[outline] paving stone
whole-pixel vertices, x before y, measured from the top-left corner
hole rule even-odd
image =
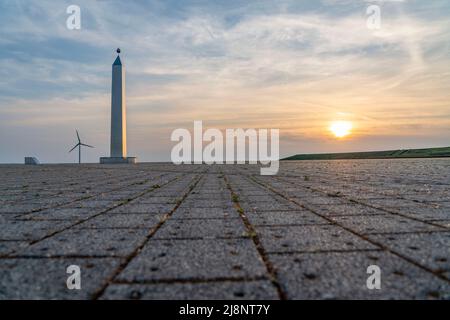
[[[34,221],[14,220],[10,219],[12,220],[3,221],[0,230],[0,240],[21,240],[28,241],[37,240],[42,238],[57,231],[61,230],[69,226],[74,223],[71,221]]]
[[[187,208],[185,207],[192,208],[225,208],[225,209],[234,207],[233,206],[233,201],[232,203],[230,199],[225,200],[217,199],[202,200],[194,199],[186,199],[180,206],[180,208]]]
[[[221,208],[183,208],[179,207],[172,215],[171,219],[231,219],[235,219],[240,217],[234,208],[225,208],[227,209]]]
[[[260,191],[262,192],[254,196],[253,194],[247,195],[245,193],[241,192],[239,192],[239,201],[241,204],[246,202],[251,203],[266,202],[270,200],[271,201],[277,201],[275,196],[268,195],[267,192]]]
[[[387,252],[372,251],[367,252],[312,253],[285,255],[270,255],[269,257],[277,271],[280,282],[290,299],[436,299],[450,299],[450,283],[435,276]],[[367,279],[371,274],[366,273],[369,265],[376,265],[380,267],[381,273],[381,289],[368,290],[367,285]]]
[[[141,229],[71,229],[65,231],[32,245],[16,254],[20,256],[36,256],[41,257],[64,256],[126,256],[133,252],[145,238],[149,230]]]
[[[134,204],[130,203],[117,207],[107,212],[112,213],[140,213],[144,214],[153,213],[161,214],[168,213],[174,209],[175,205],[176,204]]]
[[[131,213],[123,214],[112,214],[104,213],[75,226],[76,229],[97,228],[133,228],[148,229],[154,227],[161,221],[165,218],[165,214],[135,214]]]
[[[244,211],[249,212],[254,211],[252,212],[259,211],[294,211],[299,209],[300,207],[296,205],[289,202],[272,202],[270,201],[262,202],[263,201],[256,203],[241,203],[241,207],[242,207]]]
[[[264,197],[266,200],[268,196],[266,191],[261,188],[253,188],[255,189],[247,188],[242,188],[234,187],[235,191],[238,192],[239,196],[243,198],[244,199],[256,201],[261,201],[260,197]],[[252,200],[251,197],[255,197]]]
[[[156,233],[153,238],[158,239],[175,239],[198,238],[210,239],[215,238],[236,238],[246,236],[246,229],[241,219],[215,219],[201,220],[197,219],[193,220],[175,220],[169,219]]]
[[[304,203],[307,205],[334,205],[345,204],[349,202],[338,197],[330,196],[319,196],[315,195],[317,196],[297,197],[292,197],[293,200],[295,200],[300,203]]]
[[[110,200],[122,202],[131,199],[136,196],[136,192],[132,191],[122,191],[120,192],[114,191],[112,192],[99,194],[97,197],[101,200]]]
[[[74,220],[85,219],[102,211],[101,210],[97,210],[90,208],[66,208],[62,207],[62,208],[49,209],[38,212],[32,213],[25,215],[20,216],[20,219],[41,220]]]
[[[413,207],[422,206],[424,205],[422,205],[410,200],[399,198],[384,198],[380,199],[370,199],[363,202],[372,206],[383,208],[409,208]]]
[[[327,205],[309,205],[308,208],[322,215],[327,216],[355,215],[375,215],[386,214],[386,212],[376,209],[372,208],[362,205],[354,203],[355,204],[349,204]]]
[[[11,253],[15,251],[19,250],[28,246],[28,242],[24,241],[0,241],[0,256],[3,256]]]
[[[70,207],[77,208],[100,208],[105,209],[112,208],[117,205],[121,203],[120,201],[104,200],[103,201],[97,200],[82,200],[70,205]]]
[[[25,213],[29,213],[33,211],[36,211],[44,209],[43,205],[38,204],[30,204],[23,203],[19,204],[11,204],[0,206],[0,213],[11,213],[16,214]]]
[[[424,223],[399,216],[391,215],[356,216],[352,216],[332,217],[330,218],[343,226],[361,234],[380,233],[405,232],[435,231],[442,230],[441,228]]]
[[[236,282],[234,281],[223,281],[204,283],[182,283],[160,284],[113,284],[108,287],[101,299],[125,299],[130,300],[134,299],[149,300],[169,299],[184,300],[208,300],[212,299],[229,300],[274,300],[279,298],[276,289],[270,281],[264,280],[257,281]]]
[[[415,206],[416,207],[400,208],[390,208],[388,209],[394,212],[398,212],[404,215],[423,220],[428,220],[433,221],[431,220],[446,219],[450,219],[450,209],[441,207],[433,207],[429,206],[425,207],[421,207]]]
[[[442,226],[442,227],[450,229],[450,219],[445,219],[447,220],[431,220],[430,222],[437,225]]]
[[[304,226],[261,227],[256,227],[256,231],[263,245],[267,252],[307,252],[320,251],[343,250],[368,249],[376,249],[377,247],[349,232],[337,226],[331,225],[306,225]]]
[[[273,211],[269,212],[265,211],[257,212],[253,212],[245,213],[252,225],[262,225],[260,226],[269,225],[297,225],[320,224],[330,224],[327,220],[320,217],[309,211],[304,210],[302,211]]]
[[[450,271],[450,232],[433,232],[431,233],[418,233],[396,234],[374,235],[369,235],[369,238],[380,243],[394,251],[399,253],[420,264],[432,269],[433,271],[442,273]]]
[[[210,239],[206,240],[150,240],[143,249],[118,276],[117,280],[130,282],[169,279],[204,279],[254,277],[267,276],[265,267],[252,241],[248,239]]]
[[[153,196],[166,197],[173,197],[173,198],[182,196],[187,191],[188,187],[188,185],[186,185],[186,186],[178,190],[179,189],[173,190],[171,190],[165,187],[162,189],[157,189],[151,192],[152,197]],[[139,199],[137,199],[133,201],[135,202],[133,203],[139,204],[141,204],[140,203]]]
[[[0,260],[0,299],[79,299],[90,299],[95,292],[104,285],[113,274],[120,264],[120,260],[109,258],[83,259],[47,259],[4,259]],[[69,265],[76,265],[80,267],[81,275],[81,290],[68,290],[66,282],[70,274],[66,273]]]
[[[182,197],[178,197],[158,196],[153,196],[153,194],[151,194],[144,196],[140,197],[134,201],[133,202],[133,203],[138,204],[175,204],[182,199]]]

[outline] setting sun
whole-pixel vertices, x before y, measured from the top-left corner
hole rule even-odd
[[[352,127],[352,123],[348,121],[333,121],[330,125],[329,130],[333,133],[335,137],[340,138],[344,137],[350,134],[351,132]]]

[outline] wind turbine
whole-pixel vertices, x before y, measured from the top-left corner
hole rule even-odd
[[[69,152],[69,153],[72,152],[77,146],[79,149],[79,165],[81,162],[81,146],[85,146],[87,147],[94,148],[94,147],[83,143],[81,142],[77,129],[76,131],[78,142]]]

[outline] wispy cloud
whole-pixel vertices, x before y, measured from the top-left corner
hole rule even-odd
[[[366,26],[366,6],[372,2],[331,0],[313,3],[309,1],[250,1],[245,3],[232,1],[148,1],[78,1],[82,11],[82,30],[67,31],[65,10],[71,1],[42,1],[32,4],[28,1],[6,1],[0,5],[1,36],[0,47],[0,161],[21,161],[21,156],[29,152],[27,139],[38,145],[53,139],[53,144],[62,148],[75,127],[81,127],[92,143],[106,147],[92,152],[89,160],[96,161],[101,152],[107,152],[109,115],[110,65],[114,57],[114,47],[122,47],[127,72],[130,147],[145,160],[168,160],[170,150],[170,131],[179,126],[190,126],[193,120],[201,119],[217,127],[280,127],[283,154],[300,152],[366,148],[367,141],[384,140],[387,147],[416,146],[439,144],[449,137],[450,111],[448,90],[450,79],[448,50],[450,41],[450,6],[444,1],[437,1],[432,4],[414,1],[394,2],[374,2],[382,7],[382,29],[370,31]],[[336,144],[331,142],[325,127],[329,121],[343,116],[354,121],[357,129],[353,138]],[[66,161],[70,159],[55,149],[42,156],[48,161]]]

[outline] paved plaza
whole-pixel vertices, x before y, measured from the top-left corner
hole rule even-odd
[[[281,161],[280,173],[275,176],[261,176],[258,165],[177,165],[158,163],[131,165],[101,165],[97,164],[28,166],[20,165],[0,165],[0,299],[325,299],[450,299],[450,159],[403,160]],[[68,290],[66,283],[68,275],[66,267],[77,264],[81,271],[81,290]],[[366,284],[369,265],[379,266],[381,273],[381,289],[368,289]]]

